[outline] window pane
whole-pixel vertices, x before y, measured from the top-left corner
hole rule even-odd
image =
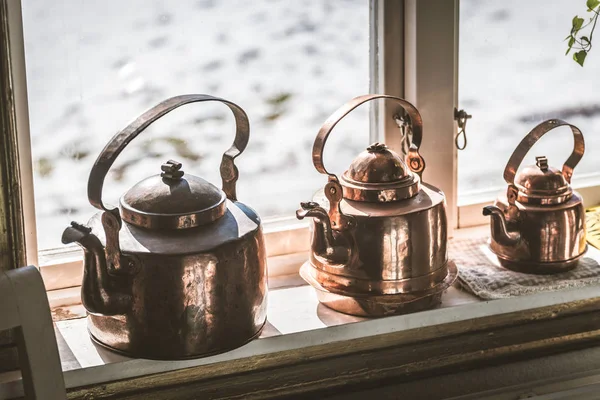
[[[459,105],[474,116],[467,124],[468,147],[463,151],[459,151],[459,195],[506,187],[502,177],[505,164],[520,141],[537,123],[550,118],[560,118],[576,125],[582,130],[586,141],[586,154],[574,173],[574,183],[590,174],[600,172],[600,99],[597,95],[600,91],[600,49],[594,47],[582,68],[572,60],[572,53],[565,57],[567,43],[564,39],[570,32],[572,19],[576,14],[589,18],[584,0],[506,0],[502,1],[484,0],[460,0]],[[550,165],[560,168],[574,147],[569,128],[560,128],[544,136],[527,156],[524,165],[535,164],[535,156],[547,155]]]
[[[250,145],[236,161],[239,168],[238,198],[256,209],[262,217],[293,216],[300,200],[308,200],[327,180],[313,168],[310,153],[315,135],[327,116],[351,97],[368,92],[368,2],[361,0],[339,2],[307,1],[179,1],[115,0],[93,2],[23,0],[24,27],[35,181],[35,195],[40,249],[59,246],[62,230],[72,220],[86,222],[96,210],[89,205],[86,193],[88,174],[99,152],[113,135],[150,107],[171,96],[189,93],[207,93],[233,101],[245,109],[251,119]],[[116,204],[120,195],[141,179],[160,172],[160,165],[170,158],[182,162],[185,173],[201,176],[220,187],[218,169],[222,154],[233,142],[234,126],[232,115],[223,104],[192,104],[177,110],[159,120],[128,146],[113,167],[104,187],[105,202]],[[368,142],[368,107],[363,107],[350,115],[336,130],[329,143],[325,157],[329,168],[339,172]]]

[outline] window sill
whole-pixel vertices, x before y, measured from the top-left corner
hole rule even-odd
[[[57,321],[56,329],[67,388],[71,399],[106,398],[147,398],[149,391],[156,399],[191,396],[200,391],[217,393],[224,398],[235,397],[251,391],[259,397],[305,393],[315,390],[331,390],[345,385],[370,383],[392,379],[396,382],[490,364],[491,360],[511,360],[533,357],[595,344],[600,337],[600,323],[598,286],[491,301],[482,301],[454,287],[447,290],[440,308],[418,313],[372,320],[340,314],[319,304],[311,287],[304,285],[297,274],[270,278],[271,289],[269,296],[268,323],[260,338],[238,349],[215,356],[185,361],[158,361],[126,358],[97,347],[89,340],[84,318]],[[0,399],[22,395],[18,373],[0,374]],[[62,309],[80,316],[84,315],[83,308],[79,305]],[[457,231],[457,236],[481,234],[481,229]],[[304,254],[289,255],[297,267],[305,258]]]

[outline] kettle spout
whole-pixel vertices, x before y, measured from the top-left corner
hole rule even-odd
[[[318,235],[323,238],[326,244],[327,248],[333,248],[335,244],[332,228],[331,221],[327,212],[324,208],[320,207],[318,203],[314,202],[301,202],[301,208],[296,211],[296,215],[299,220],[309,217],[314,218],[315,222],[315,228],[319,230]]]
[[[95,246],[87,247],[90,245],[92,245],[86,238],[91,235],[91,228],[76,222],[71,222],[71,226],[67,227],[63,233],[61,240],[63,244],[77,243],[88,250],[93,251],[103,251],[102,247],[98,241],[99,247],[95,248],[91,248]]]
[[[512,231],[508,230],[506,218],[501,209],[496,206],[487,206],[483,208],[483,216],[491,216],[492,221],[491,226],[491,231],[492,239],[498,243],[505,246],[515,246],[520,242],[521,236],[519,232]]]
[[[83,249],[85,254],[82,287],[81,292],[82,302],[87,311],[96,315],[117,315],[126,313],[130,309],[131,296],[128,284],[122,276],[113,276],[109,274],[104,247],[98,237],[92,233],[92,228],[74,222],[62,233],[62,244],[78,243]]]
[[[298,219],[303,219],[306,217],[310,217],[314,219],[314,228],[312,240],[312,247],[314,252],[323,256],[335,263],[340,264],[345,264],[349,262],[352,253],[346,233],[333,230],[331,221],[327,211],[315,202],[301,202],[301,208],[297,210],[296,215]]]

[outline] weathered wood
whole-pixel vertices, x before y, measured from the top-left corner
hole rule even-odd
[[[22,195],[21,191],[16,116],[11,67],[11,58],[9,42],[8,11],[7,0],[0,0],[0,7],[0,233],[0,269],[11,269],[21,265],[26,265],[25,237],[23,219]]]
[[[71,389],[69,399],[195,399],[200,398],[257,399],[310,394],[314,398],[358,387],[378,386],[467,369],[550,354],[600,344],[600,313],[596,312],[600,303],[598,298],[541,309],[476,319],[472,321],[420,328],[325,345],[317,345],[296,350],[260,356],[96,385],[89,387]]]
[[[0,0],[0,270],[12,269],[22,265],[26,265],[25,237],[23,221],[21,189],[19,171],[16,118],[13,86],[12,81],[8,18],[8,0]],[[14,335],[8,330],[7,332],[0,332],[0,371],[13,370],[17,368],[17,357],[16,348],[12,346]]]

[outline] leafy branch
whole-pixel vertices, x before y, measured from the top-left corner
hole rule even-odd
[[[591,50],[593,34],[600,14],[600,0],[587,0],[586,3],[588,9],[587,11],[594,14],[584,26],[585,19],[578,16],[575,16],[572,21],[572,26],[570,34],[564,39],[568,41],[568,48],[565,55],[569,54],[572,49],[576,50],[573,55],[573,59],[580,65],[583,67],[587,54]],[[585,35],[581,35],[581,31],[591,25],[589,36]]]

